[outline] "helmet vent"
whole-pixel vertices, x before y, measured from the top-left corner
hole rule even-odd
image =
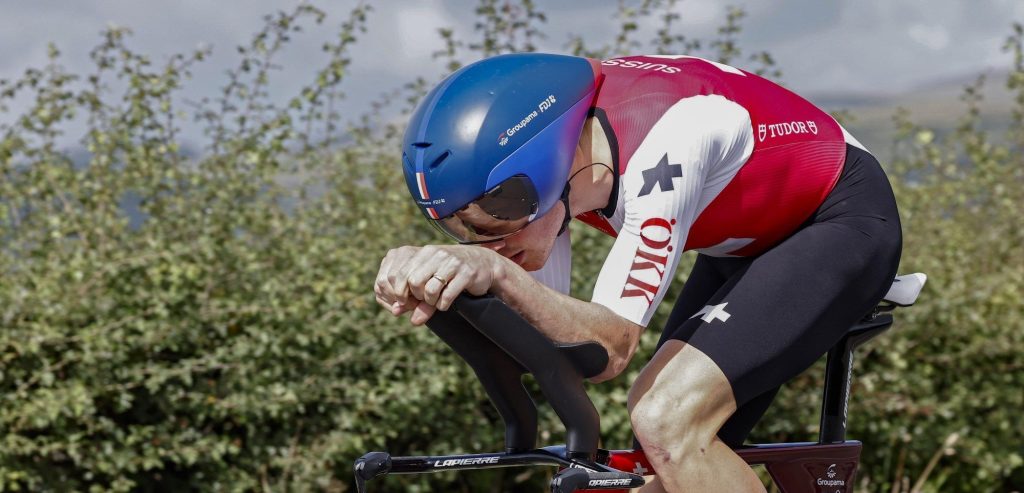
[[[416,148],[426,148],[432,145],[432,143],[428,142],[415,142],[411,144],[411,145]]]
[[[451,150],[447,150],[436,158],[429,166],[430,168],[434,168],[441,164],[441,163],[451,155]]]

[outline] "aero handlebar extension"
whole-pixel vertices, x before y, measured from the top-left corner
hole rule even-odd
[[[584,389],[583,380],[602,372],[608,361],[607,351],[597,343],[558,344],[553,342],[502,301],[490,295],[475,297],[464,294],[457,297],[450,310],[436,312],[427,323],[428,327],[462,357],[472,368],[505,423],[505,453],[426,457],[393,457],[384,452],[370,452],[355,463],[356,488],[362,493],[367,480],[390,473],[407,474],[459,469],[539,465],[561,466],[566,468],[554,476],[551,484],[552,492],[567,493],[585,489],[611,489],[634,488],[645,484],[642,477],[616,470],[596,462],[600,430],[598,412]],[[522,382],[522,375],[532,373],[544,395],[566,429],[566,446],[536,449],[537,426],[537,408]]]

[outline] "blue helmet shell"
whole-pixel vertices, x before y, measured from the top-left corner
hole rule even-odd
[[[403,169],[409,190],[424,215],[433,219],[443,218],[457,211],[509,177],[519,174],[527,175],[535,187],[539,201],[537,217],[548,211],[559,199],[566,182],[581,132],[599,83],[600,63],[585,58],[549,54],[528,53],[495,56],[466,66],[447,77],[422,100],[410,119],[403,141]]]

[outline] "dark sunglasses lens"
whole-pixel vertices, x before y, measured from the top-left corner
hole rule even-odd
[[[479,199],[475,203],[488,214],[496,219],[507,220],[516,220],[536,213],[538,205],[536,192],[530,180],[524,176],[518,175],[506,180],[489,191]]]
[[[522,175],[517,175],[506,180],[486,193],[478,199],[451,215],[432,222],[445,233],[461,243],[482,243],[501,239],[522,229],[532,220],[538,209],[538,203],[536,191],[528,178]]]

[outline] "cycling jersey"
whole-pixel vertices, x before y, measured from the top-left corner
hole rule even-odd
[[[602,61],[605,77],[596,99],[594,113],[609,138],[615,168],[619,175],[614,196],[605,210],[586,213],[577,218],[617,238],[596,281],[592,300],[640,326],[646,326],[666,291],[682,252],[691,249],[714,257],[757,256],[793,233],[822,203],[841,175],[847,143],[862,148],[834,119],[799,96],[759,76],[723,64],[686,56],[633,56]],[[564,292],[568,289],[569,241],[560,238],[546,266],[535,277]]]
[[[873,309],[890,287],[897,270],[901,248],[900,221],[893,192],[879,163],[868,152],[850,145],[839,181],[811,217],[786,239],[757,257],[715,257],[699,254],[664,328],[658,348],[671,339],[682,340],[712,359],[729,381],[738,409],[718,433],[719,437],[729,446],[739,446],[771,402],[780,385],[807,368],[845,335],[848,329]]]
[[[592,300],[633,322],[645,327],[665,294],[683,250],[698,250],[697,260],[670,315],[657,348],[674,339],[688,343],[712,360],[728,379],[738,409],[717,434],[728,446],[739,446],[773,400],[779,386],[807,368],[876,305],[891,284],[899,261],[902,240],[896,203],[884,172],[873,156],[828,115],[791,92],[760,77],[726,65],[690,57],[637,56],[603,61],[605,78],[596,99],[594,115],[608,137],[617,178],[608,207],[580,215],[579,219],[617,238],[596,281]],[[562,292],[569,291],[569,239],[567,233],[558,239],[546,265],[533,276]]]

